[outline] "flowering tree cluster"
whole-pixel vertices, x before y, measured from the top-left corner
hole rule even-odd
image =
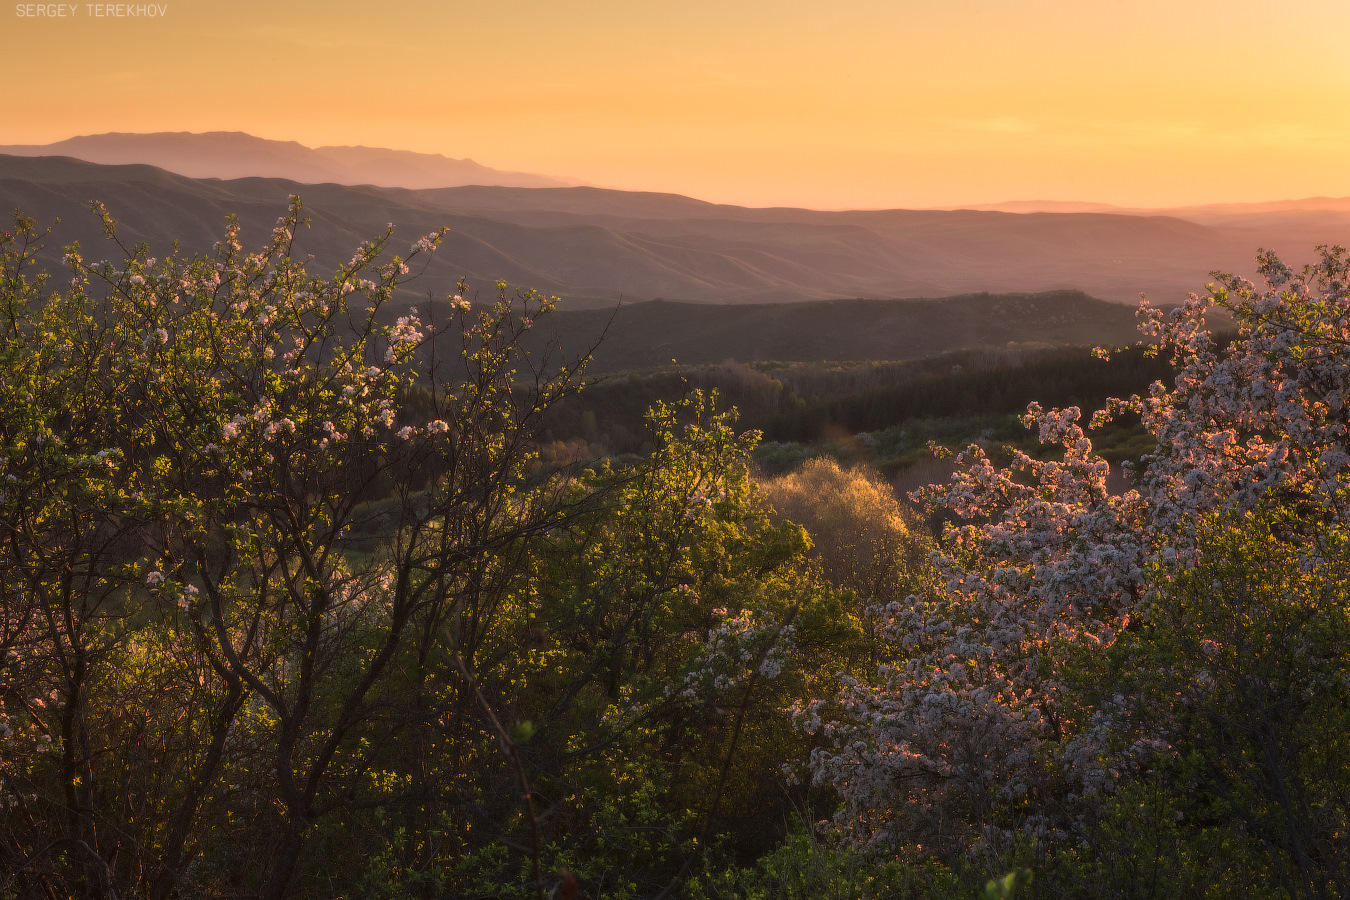
[[[62,280],[35,273],[41,234],[24,218],[0,238],[0,800],[0,895],[89,897],[447,895],[543,897],[559,869],[630,895],[673,890],[721,825],[778,788],[772,780],[737,780],[747,763],[775,774],[793,739],[784,698],[799,689],[801,662],[839,617],[828,590],[809,576],[802,529],[772,522],[748,468],[757,433],[741,431],[701,393],[651,413],[648,457],[621,469],[545,466],[536,450],[543,415],[580,388],[584,363],[521,342],[554,302],[531,293],[470,305],[463,282],[411,310],[394,299],[442,237],[433,232],[394,255],[392,231],[364,245],[333,274],[319,278],[294,250],[302,210],[296,200],[260,251],[247,251],[233,224],[212,256],[188,259],[119,246],[118,262],[90,262],[70,247]]]
[[[1001,469],[976,445],[960,453],[953,481],[921,491],[916,499],[956,517],[934,559],[939,583],[933,591],[874,609],[892,654],[873,679],[846,679],[838,700],[800,703],[799,723],[828,740],[811,759],[815,781],[836,788],[843,802],[836,824],[858,842],[939,852],[951,860],[976,849],[996,856],[1021,840],[1044,847],[1073,834],[1078,841],[1104,798],[1177,756],[1204,698],[1189,685],[1172,691],[1167,709],[1144,702],[1160,678],[1175,686],[1184,673],[1214,682],[1193,657],[1261,659],[1250,632],[1232,631],[1232,616],[1198,617],[1194,575],[1229,559],[1229,581],[1214,578],[1211,593],[1234,597],[1232,532],[1289,547],[1290,561],[1265,571],[1239,566],[1248,596],[1273,596],[1261,580],[1302,579],[1307,615],[1327,617],[1321,639],[1280,643],[1306,669],[1327,672],[1326,655],[1343,646],[1344,599],[1333,589],[1348,572],[1342,537],[1350,523],[1347,427],[1350,423],[1350,265],[1336,248],[1322,251],[1319,263],[1296,272],[1268,253],[1259,258],[1266,288],[1228,276],[1169,314],[1142,304],[1141,331],[1176,366],[1176,379],[1097,413],[1094,425],[1120,414],[1136,414],[1156,442],[1123,495],[1107,492],[1108,463],[1094,454],[1077,409],[1046,410],[1033,403],[1023,421],[1059,452],[1038,459],[1019,452]],[[1267,841],[1290,871],[1345,872],[1345,842],[1322,869],[1285,837]],[[1246,612],[1271,649],[1276,620],[1290,622],[1282,604],[1259,606]],[[1217,306],[1231,315],[1239,332],[1232,340],[1217,340],[1204,318]],[[1307,815],[1332,821],[1346,814],[1344,796]],[[1249,696],[1258,697],[1253,679],[1275,676],[1253,670],[1242,675]],[[1287,802],[1300,776],[1293,765],[1283,773]],[[1167,634],[1174,654],[1162,663],[1155,653]],[[1193,640],[1176,642],[1182,622]]]
[[[215,866],[246,860],[261,896],[284,896],[317,823],[382,803],[408,786],[388,783],[396,746],[387,738],[418,723],[419,715],[398,714],[446,662],[439,635],[454,634],[454,652],[471,666],[503,587],[500,559],[568,513],[556,480],[535,474],[531,430],[545,408],[576,388],[579,366],[525,357],[519,339],[551,302],[533,295],[473,310],[462,293],[381,326],[382,310],[442,236],[430,233],[391,259],[392,231],[364,245],[330,277],[315,277],[293,253],[294,231],[304,223],[297,200],[259,252],[245,252],[234,224],[211,258],[151,258],[144,247],[124,248],[121,262],[89,263],[73,248],[66,257],[70,282],[56,290],[33,270],[39,236],[27,219],[3,237],[0,361],[0,544],[0,734],[0,795],[10,812],[0,832],[12,886],[109,897],[130,884],[146,896],[170,897],[216,877],[203,869],[204,834],[227,823],[260,847],[215,848]],[[431,409],[418,421],[402,420],[400,399],[418,378],[431,381]]]

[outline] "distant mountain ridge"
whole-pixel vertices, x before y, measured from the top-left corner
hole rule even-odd
[[[208,252],[222,234],[226,216],[237,213],[248,245],[265,241],[291,193],[301,195],[314,226],[297,235],[297,251],[314,254],[319,269],[347,260],[356,245],[396,223],[399,244],[444,225],[451,229],[426,274],[410,291],[442,292],[461,275],[486,292],[496,279],[563,297],[570,309],[658,299],[741,304],[860,298],[885,299],[1078,289],[1103,300],[1131,303],[1144,291],[1158,304],[1170,304],[1207,284],[1214,269],[1252,277],[1257,248],[1273,248],[1294,264],[1309,260],[1316,243],[1350,243],[1350,213],[1329,202],[1319,209],[1208,210],[1206,222],[1139,213],[904,210],[819,211],[806,209],[738,207],[669,194],[570,187],[464,186],[419,190],[333,183],[304,184],[278,178],[194,179],[147,165],[99,165],[65,157],[0,157],[0,213],[20,209],[45,224],[62,220],[48,242],[47,259],[58,261],[63,244],[78,240],[91,260],[112,255],[87,207],[91,198],[105,202],[128,242],[146,241],[160,255],[176,240],[185,252]]]
[[[472,185],[528,187],[564,187],[578,182],[546,176],[497,170],[467,159],[453,159],[441,155],[359,146],[330,146],[310,148],[296,142],[268,140],[240,132],[166,132],[143,134],[117,132],[76,137],[46,145],[0,145],[0,153],[18,156],[65,156],[103,165],[148,164],[191,178],[235,179],[249,177],[283,178],[301,183],[333,183],[418,189]]]
[[[1050,212],[1061,213],[1084,212],[1096,212],[1117,213],[1134,212],[1134,210],[1128,209],[1105,203],[1087,201],[1025,200],[1023,201],[1008,201],[990,204],[979,204],[962,207],[971,209],[1017,213]]]
[[[1294,216],[1350,216],[1350,197],[1336,198],[1320,196],[1286,200],[1214,203],[1174,207],[1124,207],[1094,202],[1037,200],[1011,201],[993,204],[980,204],[961,207],[968,209],[1022,213],[1055,213],[1096,212],[1129,215],[1168,216],[1205,224],[1223,224],[1242,225],[1265,219]]]

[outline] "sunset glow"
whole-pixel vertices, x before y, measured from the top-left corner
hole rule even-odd
[[[0,144],[35,144],[106,131],[237,131],[310,145],[359,144],[467,157],[499,169],[568,176],[606,187],[677,192],[720,202],[826,208],[944,206],[1035,198],[1152,206],[1350,195],[1350,53],[1350,5],[1323,0],[1275,4],[1250,0],[951,2],[748,0],[647,4],[594,0],[563,4],[524,0],[469,4],[167,0],[161,16],[95,15],[95,4],[9,4],[0,19],[16,103],[0,131]]]

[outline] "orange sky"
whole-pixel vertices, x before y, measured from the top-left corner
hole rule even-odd
[[[366,144],[468,157],[497,168],[570,176],[610,187],[674,191],[721,202],[827,208],[955,205],[1016,199],[1072,199],[1150,206],[1350,194],[1350,4],[1340,0],[823,0],[571,0],[426,3],[287,0],[163,0],[164,17],[95,17],[88,3],[63,18],[32,15],[55,4],[0,5],[0,35],[11,83],[0,143],[42,143],[96,132],[237,130],[310,144]]]

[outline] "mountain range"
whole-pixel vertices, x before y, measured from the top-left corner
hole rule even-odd
[[[526,187],[555,187],[579,184],[574,180],[492,169],[469,159],[453,159],[441,155],[359,146],[330,146],[310,148],[293,141],[268,140],[240,132],[164,132],[147,134],[119,133],[79,136],[46,145],[0,145],[0,154],[23,156],[65,156],[102,165],[147,164],[189,177],[229,179],[252,177],[282,178],[302,183],[368,184],[415,189],[464,185],[488,185]]]
[[[655,299],[742,304],[851,299],[935,298],[966,294],[1076,290],[1107,301],[1133,303],[1142,291],[1163,305],[1204,287],[1214,269],[1252,276],[1257,248],[1272,248],[1294,263],[1309,261],[1317,243],[1350,243],[1350,201],[1327,198],[1271,204],[1220,205],[1171,210],[1124,210],[1100,205],[1026,201],[977,209],[827,211],[721,205],[672,194],[618,191],[584,186],[515,186],[494,184],[404,187],[375,184],[402,159],[418,177],[452,179],[469,161],[363,148],[305,148],[298,144],[220,133],[204,135],[116,135],[79,138],[0,157],[0,208],[19,209],[43,223],[62,220],[48,240],[48,259],[57,259],[63,244],[79,240],[88,259],[112,256],[87,205],[92,198],[106,203],[128,242],[145,241],[160,255],[176,240],[185,252],[209,251],[222,234],[227,214],[238,214],[246,243],[262,243],[293,193],[301,196],[313,223],[296,238],[299,247],[327,268],[347,259],[356,245],[395,224],[401,247],[441,225],[451,229],[418,288],[439,296],[462,275],[487,294],[496,279],[558,295],[573,309]],[[147,164],[150,147],[196,147],[196,178]],[[77,152],[123,163],[101,164],[37,152]]]

